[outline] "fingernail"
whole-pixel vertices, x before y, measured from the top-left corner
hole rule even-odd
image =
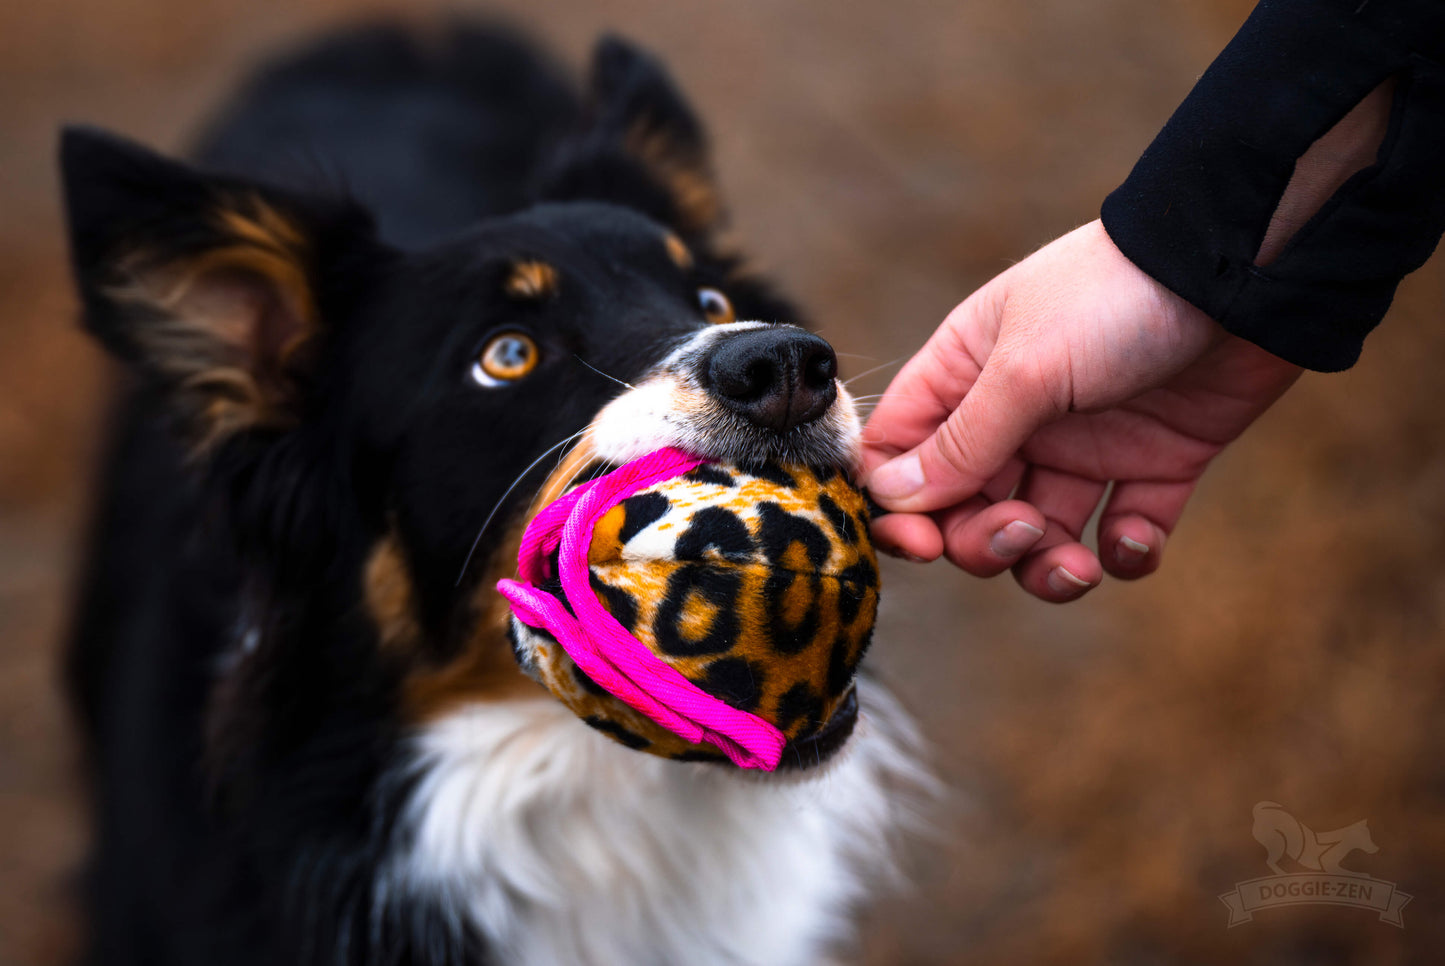
[[[1124,536],[1119,539],[1116,545],[1116,558],[1125,563],[1137,563],[1149,554],[1150,549],[1148,545]]]
[[[1016,520],[999,529],[990,539],[990,549],[997,557],[1009,559],[1019,556],[1035,544],[1043,534],[1042,530],[1022,520]]]
[[[917,454],[907,454],[877,468],[869,477],[866,483],[869,492],[877,498],[897,500],[910,496],[922,489],[925,482],[921,466],[921,460]]]
[[[911,562],[920,563],[925,563],[929,562],[925,558],[918,556],[900,548],[879,546],[879,548],[885,553],[893,557]]]
[[[1047,585],[1055,594],[1075,596],[1090,588],[1092,584],[1078,577],[1060,565],[1054,568],[1047,577]]]

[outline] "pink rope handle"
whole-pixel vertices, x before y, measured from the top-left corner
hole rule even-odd
[[[627,632],[598,601],[589,581],[588,555],[594,528],[602,516],[636,492],[687,472],[705,461],[667,447],[630,462],[610,474],[575,488],[543,509],[526,528],[518,557],[519,580],[500,580],[496,588],[511,604],[514,614],[527,625],[550,632],[579,667],[604,690],[688,742],[713,744],[739,767],[774,771],[779,763],[786,738],[777,728],[755,715],[736,709],[696,686]],[[563,594],[577,616],[573,617],[557,598],[534,585],[547,577],[547,557],[556,549]]]

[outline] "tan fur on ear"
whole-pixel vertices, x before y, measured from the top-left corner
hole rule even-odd
[[[278,348],[283,360],[303,341],[313,333],[317,319],[317,312],[309,280],[306,273],[309,256],[309,244],[296,226],[273,208],[258,200],[253,200],[248,211],[224,210],[219,214],[223,229],[246,244],[236,247],[245,252],[251,267],[275,282],[300,326],[290,341]]]
[[[174,384],[195,427],[198,447],[203,450],[230,434],[247,427],[288,425],[294,417],[287,405],[291,400],[287,370],[316,331],[318,318],[307,270],[309,252],[304,236],[286,217],[257,198],[248,198],[215,213],[215,225],[225,240],[220,246],[178,260],[150,251],[136,251],[119,263],[124,282],[106,290],[117,303],[145,311],[149,317],[134,327],[135,338],[146,360]]]
[[[641,161],[658,179],[671,196],[682,220],[681,228],[690,233],[701,233],[714,227],[722,215],[722,207],[712,175],[704,159],[695,151],[680,150],[672,137],[644,122],[639,122],[630,129],[625,141],[626,150]]]

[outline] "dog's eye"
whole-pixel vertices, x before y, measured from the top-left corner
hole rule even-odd
[[[523,378],[535,368],[539,354],[537,345],[529,336],[514,332],[497,335],[487,343],[472,370],[472,377],[479,384],[488,387],[494,387]]]
[[[716,324],[726,324],[735,321],[736,313],[730,300],[720,291],[714,288],[706,287],[698,290],[698,297],[699,305],[709,323]]]

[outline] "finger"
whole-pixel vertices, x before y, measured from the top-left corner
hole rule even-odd
[[[1045,600],[1059,602],[1076,599],[1102,581],[1102,567],[1096,555],[1080,542],[1083,529],[1106,491],[1105,483],[1043,467],[1031,466],[1020,485],[1018,497],[1034,506],[1047,522],[1044,535],[1025,558],[1015,567],[1015,578],[1027,591]]]
[[[1078,599],[1102,581],[1103,572],[1098,558],[1083,544],[1063,538],[1059,530],[1046,533],[1041,543],[1052,538],[1060,539],[1061,543],[1042,549],[1037,545],[1014,569],[1014,577],[1024,590],[1045,601],[1059,603]]]
[[[1018,488],[1017,498],[1036,507],[1050,525],[1046,529],[1057,529],[1071,541],[1080,541],[1084,528],[1107,490],[1107,483],[1035,465],[1029,467]],[[1045,541],[1044,546],[1050,546],[1058,540]]]
[[[1021,501],[1009,501],[993,504],[979,497],[935,514],[942,532],[945,552],[949,560],[968,573],[981,577],[991,577],[1003,572],[1020,560],[1044,535],[1046,522],[1042,514],[1035,508]]]
[[[1011,460],[1035,429],[1054,415],[1051,401],[1039,383],[1014,377],[1011,368],[990,361],[973,387],[940,427],[915,449],[874,469],[868,478],[869,490],[880,504],[895,511],[924,512],[953,505],[973,496]]]
[[[877,518],[871,524],[870,533],[876,547],[884,553],[916,562],[928,562],[936,559],[943,553],[944,543],[938,524],[927,515],[901,514],[889,514]]]
[[[944,551],[945,544],[944,529],[946,524],[957,526],[974,513],[988,507],[992,501],[1003,499],[1016,488],[1025,470],[1025,464],[1015,459],[984,487],[984,493],[977,501],[933,515],[890,513],[874,519],[869,530],[876,548],[883,553],[916,562],[928,562],[937,559]],[[1000,572],[1022,553],[1042,531],[1043,519],[1034,513],[1027,527],[1016,527],[998,546],[1004,555],[1002,565],[987,572],[964,569],[982,576],[993,576]]]
[[[1016,457],[1008,460],[998,474],[986,483],[979,492],[991,502],[999,502],[1009,499],[1016,491],[1020,485],[1029,465],[1022,459]]]
[[[1098,529],[1100,553],[1104,567],[1110,574],[1125,579],[1136,579],[1154,572],[1160,565],[1166,539],[1172,532],[1198,480],[1181,481],[1134,481],[1117,484],[1101,515]]]
[[[1126,515],[1112,519],[1107,533],[1101,520],[1099,543],[1099,553],[1104,569],[1112,576],[1129,581],[1152,574],[1160,565],[1167,536],[1163,530],[1144,517],[1136,515]]]
[[[982,290],[955,308],[919,351],[901,368],[882,395],[863,429],[861,463],[865,476],[879,465],[914,448],[934,433],[974,385],[981,369],[970,343],[979,343],[978,337],[968,338],[958,329],[980,318],[979,304],[993,302],[986,290]]]

